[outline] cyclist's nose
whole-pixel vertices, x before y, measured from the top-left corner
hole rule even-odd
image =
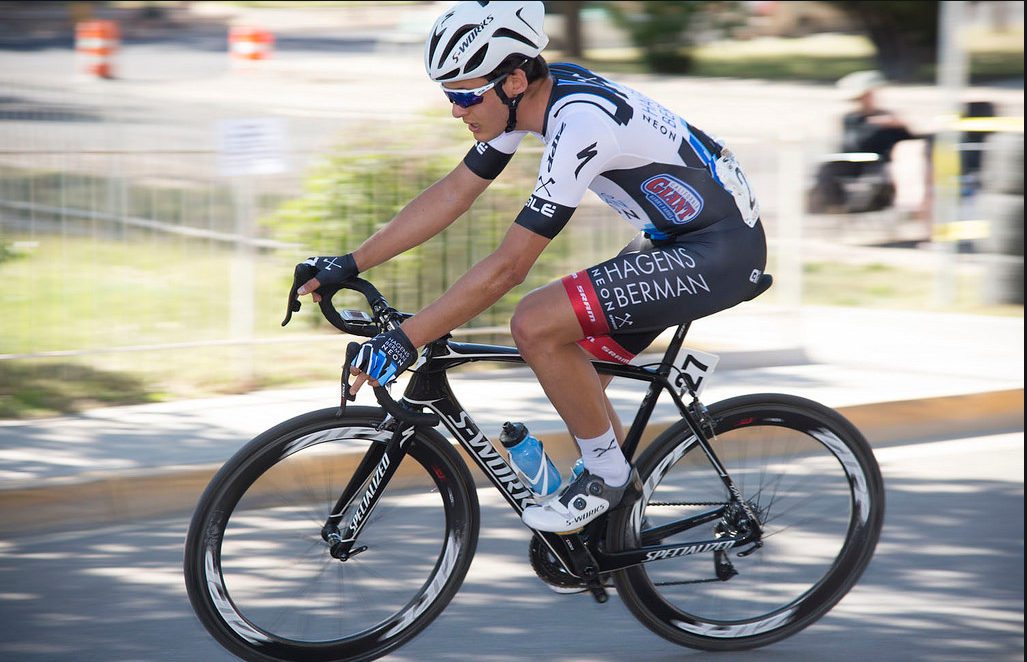
[[[452,109],[452,116],[459,119],[465,117],[468,113],[470,109],[462,107],[460,105],[455,103],[451,103]]]

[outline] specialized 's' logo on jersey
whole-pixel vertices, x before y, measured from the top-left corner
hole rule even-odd
[[[648,199],[666,219],[676,224],[685,224],[697,217],[703,209],[704,200],[693,187],[678,179],[669,175],[661,174],[646,180],[642,185],[642,190]]]
[[[580,151],[575,155],[581,161],[574,172],[576,178],[577,178],[582,168],[593,158],[599,153],[596,151],[597,142],[594,142]]]

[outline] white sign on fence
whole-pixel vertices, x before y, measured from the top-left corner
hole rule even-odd
[[[216,129],[218,148],[218,173],[223,176],[237,176],[275,174],[287,171],[285,155],[286,149],[285,124],[281,118],[222,119],[216,123]]]

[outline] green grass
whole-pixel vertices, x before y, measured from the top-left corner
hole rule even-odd
[[[38,238],[34,248],[24,245],[0,262],[0,353],[7,354],[218,340],[228,337],[228,270],[231,254],[189,244],[108,241],[58,236]],[[280,328],[292,256],[260,255],[257,266],[256,338],[264,341],[248,348],[229,345],[48,357],[0,362],[0,418],[44,416],[74,412],[97,406],[141,403],[336,380],[347,338],[328,331],[309,302],[288,328]],[[934,301],[935,274],[881,264],[810,263],[804,268],[804,304],[856,306],[903,310],[937,310]],[[980,303],[981,284],[971,275],[960,275],[955,303],[944,310],[951,312],[1023,315],[1023,306],[985,306]],[[73,265],[67,270],[53,268],[58,264]],[[773,302],[773,289],[766,299]]]
[[[1023,316],[1023,305],[986,304],[982,300],[983,276],[974,272],[958,271],[952,276],[952,291],[946,296],[952,300],[940,303],[938,276],[932,272],[903,268],[879,263],[861,264],[848,264],[817,262],[805,264],[803,268],[803,303],[813,305],[873,308],[887,310],[915,310],[986,315]]]
[[[87,365],[67,362],[31,362],[0,361],[0,418],[22,418],[67,413],[98,406],[148,402],[158,400],[159,395],[148,390],[144,381],[128,372],[116,372],[93,368]]]

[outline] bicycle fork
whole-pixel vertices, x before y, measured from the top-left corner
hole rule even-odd
[[[359,465],[329,515],[321,533],[322,539],[330,545],[331,556],[341,561],[345,561],[366,550],[367,546],[355,546],[358,537],[406,453],[407,446],[416,431],[415,427],[397,422],[392,436],[388,442],[374,442],[366,452]],[[363,495],[353,509],[354,500],[363,486]],[[353,512],[347,523],[340,530],[340,525],[349,512]]]

